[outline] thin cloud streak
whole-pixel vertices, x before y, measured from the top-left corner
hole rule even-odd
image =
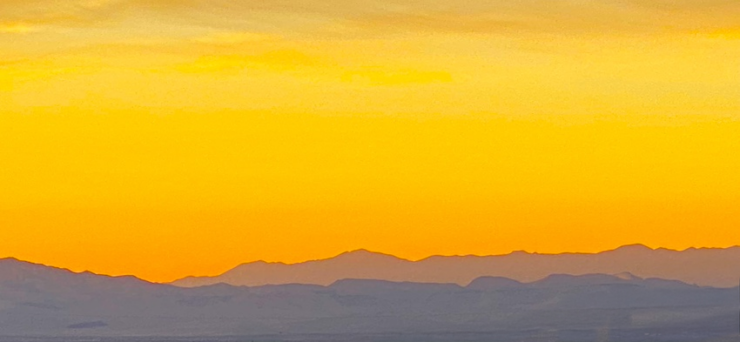
[[[61,4],[47,0],[27,1],[10,0],[0,4],[0,20],[67,28],[81,27],[119,20],[119,25],[126,26],[125,18],[166,18],[169,25],[190,25],[232,30],[283,31],[310,32],[330,21],[350,28],[370,28],[381,33],[394,30],[433,31],[456,33],[545,33],[549,34],[600,33],[647,33],[664,30],[708,29],[726,26],[740,14],[740,4],[736,1],[713,0],[705,1],[611,0],[578,2],[534,0],[493,2],[476,0],[452,4],[438,0],[387,0],[382,2],[359,0],[335,1],[247,1],[159,0],[153,1],[131,0],[78,0]]]

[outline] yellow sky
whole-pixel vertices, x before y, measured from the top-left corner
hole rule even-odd
[[[350,249],[367,248],[414,259],[436,254],[496,254],[519,250],[554,253],[566,251],[594,252],[638,241],[654,247],[727,246],[740,244],[740,152],[740,2],[719,0],[462,1],[458,4],[440,0],[213,1],[197,0],[5,0],[0,3],[0,255],[109,274],[132,274],[160,282],[192,274],[215,275],[239,263],[260,259],[290,262],[327,257]]]

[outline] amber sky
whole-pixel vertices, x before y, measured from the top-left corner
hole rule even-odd
[[[80,270],[112,274],[133,274],[159,282],[191,274],[216,274],[242,262],[258,260],[294,262],[330,256],[363,247],[414,259],[434,254],[496,254],[519,250],[553,253],[568,251],[592,252],[637,242],[660,248],[721,247],[740,244],[740,3],[736,0],[317,0],[1,0],[0,5],[0,254]]]

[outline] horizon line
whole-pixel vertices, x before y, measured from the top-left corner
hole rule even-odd
[[[85,270],[77,272],[65,267],[41,263],[23,259],[12,256],[0,257],[0,262],[7,261],[14,261],[34,265],[48,267],[66,271],[76,274],[81,274],[90,273],[96,275],[114,278],[128,278],[132,277],[149,283],[158,284],[170,284],[176,281],[191,278],[202,278],[217,277],[242,266],[261,263],[271,265],[279,265],[290,266],[331,260],[346,255],[362,252],[374,255],[391,257],[402,261],[415,263],[434,258],[471,258],[502,257],[521,254],[530,255],[550,256],[567,255],[595,255],[612,252],[623,249],[632,248],[653,251],[684,252],[692,250],[725,250],[735,248],[740,248],[740,245],[732,245],[725,247],[698,247],[694,246],[681,249],[672,249],[664,247],[651,247],[645,244],[639,243],[633,243],[619,246],[615,248],[594,252],[573,252],[547,253],[531,252],[524,250],[515,250],[508,253],[480,255],[478,254],[469,254],[463,255],[459,254],[447,255],[436,254],[414,260],[400,257],[392,254],[370,250],[365,248],[361,248],[349,250],[334,255],[334,256],[291,263],[266,261],[261,259],[237,264],[223,272],[213,275],[188,275],[180,277],[170,281],[154,281],[132,274],[113,275]]]

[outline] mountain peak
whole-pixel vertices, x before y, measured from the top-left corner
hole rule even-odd
[[[17,269],[23,269],[42,268],[46,267],[56,269],[56,267],[49,267],[45,265],[30,262],[22,260],[13,257],[4,258],[0,259],[0,265]]]
[[[237,267],[246,266],[252,266],[257,265],[262,266],[276,264],[282,264],[284,263],[274,262],[270,262],[263,260],[257,260],[255,261],[247,262],[240,265]]]
[[[615,250],[619,251],[640,252],[650,251],[654,251],[655,250],[643,244],[631,244],[629,245],[625,245],[620,247]]]
[[[359,259],[363,259],[376,258],[374,259],[382,258],[386,258],[401,259],[393,255],[377,252],[372,251],[365,249],[358,249],[344,252],[330,259],[352,259],[356,260]]]
[[[18,259],[14,257],[8,257],[6,258],[0,258],[0,263],[17,264],[30,264],[32,263],[28,262]]]
[[[367,255],[382,254],[384,253],[374,252],[367,249],[362,248],[360,249],[346,251],[340,254],[341,255],[348,255],[346,254],[353,255]]]

